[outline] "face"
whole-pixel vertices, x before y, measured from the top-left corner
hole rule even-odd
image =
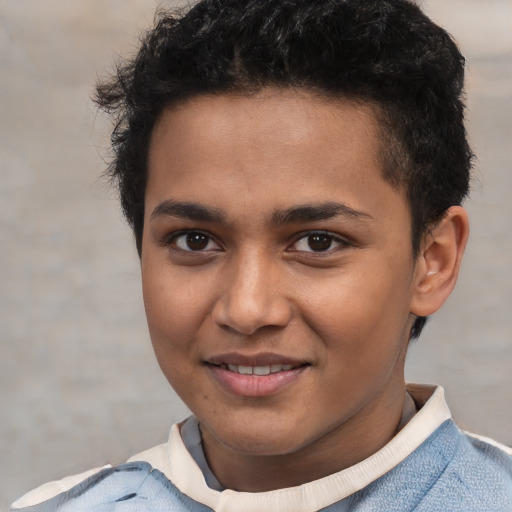
[[[410,312],[414,266],[411,248],[411,220],[404,193],[382,180],[378,131],[372,107],[314,97],[304,92],[266,90],[248,98],[234,95],[199,97],[163,114],[154,129],[150,147],[142,257],[143,292],[151,338],[159,364],[172,386],[201,422],[204,436],[237,453],[268,455],[298,453],[337,435],[342,436],[355,424],[368,440],[374,425],[387,420],[391,408],[403,399],[403,363],[413,318]]]

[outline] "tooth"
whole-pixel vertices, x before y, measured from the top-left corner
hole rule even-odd
[[[283,371],[287,371],[292,369],[294,367],[291,365],[283,365],[282,367]]]
[[[253,372],[253,368],[250,366],[240,366],[242,365],[238,366],[238,372],[241,374],[251,375]]]
[[[233,372],[238,373],[238,368],[237,366],[232,364],[228,364],[227,367],[229,370],[229,371]]]
[[[272,364],[270,367],[271,374],[272,373],[274,373],[282,371],[283,366],[279,364]]]
[[[270,366],[266,365],[268,366],[255,366],[253,369],[253,374],[262,376],[264,375],[268,375],[270,372]]]

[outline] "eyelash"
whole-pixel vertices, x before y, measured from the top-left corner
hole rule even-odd
[[[299,234],[291,246],[287,250],[287,252],[294,252],[318,256],[329,255],[338,250],[344,248],[350,247],[354,244],[344,238],[326,231],[308,231]],[[185,253],[198,254],[206,254],[217,251],[222,249],[212,236],[200,230],[183,230],[172,234],[163,241],[163,246],[174,246],[174,248]],[[324,250],[312,251],[295,249],[291,248],[303,240],[310,246],[311,240],[306,240],[314,236],[326,239],[329,243],[329,247]],[[205,248],[201,249],[182,248],[177,245],[177,240],[183,237],[187,237],[193,235],[199,235],[206,238],[206,244]],[[218,248],[211,249],[207,249],[208,245],[213,242]],[[338,247],[332,248],[331,246],[336,243]],[[188,244],[188,239],[184,242]]]
[[[327,231],[309,231],[300,234],[292,245],[297,245],[300,241],[305,240],[308,245],[312,242],[307,240],[312,237],[323,237],[330,241],[329,246],[336,244],[338,246],[334,248],[330,247],[325,250],[314,251],[314,250],[309,251],[296,249],[289,249],[290,252],[299,252],[304,254],[313,255],[316,257],[324,255],[329,255],[341,249],[352,246],[353,244],[344,238]]]
[[[173,246],[178,250],[187,253],[195,254],[208,253],[213,251],[217,251],[218,249],[203,250],[185,249],[178,246],[176,242],[179,238],[183,237],[187,237],[193,235],[197,235],[204,236],[207,240],[207,246],[212,242],[216,244],[219,248],[219,244],[215,241],[213,237],[206,233],[202,231],[198,230],[184,230],[177,232],[173,233],[163,241],[163,246]]]

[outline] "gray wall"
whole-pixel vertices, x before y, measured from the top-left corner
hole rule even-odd
[[[186,415],[186,409],[174,396],[154,361],[146,330],[140,291],[138,262],[129,231],[122,220],[114,194],[99,177],[105,168],[101,157],[108,142],[108,121],[94,110],[89,97],[97,76],[109,69],[115,53],[132,52],[138,32],[152,21],[155,0],[87,0],[63,2],[58,0],[4,0],[0,2],[0,340],[0,510],[21,493],[48,480],[105,463],[120,462],[136,451],[164,441],[170,424]],[[432,0],[424,2],[427,11],[457,38],[469,59],[468,94],[470,135],[479,158],[472,198],[467,204],[472,220],[472,235],[457,291],[410,351],[407,374],[411,380],[444,384],[455,416],[464,427],[512,444],[512,326],[511,315],[512,289],[512,34],[512,2],[508,0]]]

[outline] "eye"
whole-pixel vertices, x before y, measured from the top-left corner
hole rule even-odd
[[[203,232],[197,231],[190,231],[174,235],[171,239],[171,244],[183,251],[192,252],[203,252],[219,250],[220,248],[218,244],[214,242],[212,238]]]
[[[335,250],[341,247],[345,247],[350,245],[348,242],[327,232],[314,232],[306,235],[295,242],[292,247],[293,251],[321,253]]]

